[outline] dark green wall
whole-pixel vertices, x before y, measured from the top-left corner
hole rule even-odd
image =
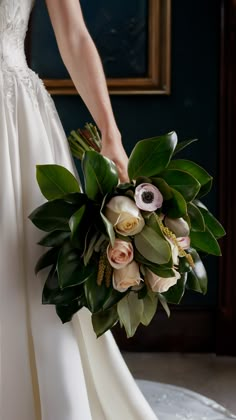
[[[171,96],[146,95],[112,96],[111,100],[118,125],[122,133],[125,147],[129,153],[137,140],[173,130],[177,132],[180,140],[188,138],[198,138],[199,142],[194,144],[189,150],[185,152],[185,156],[196,161],[207,169],[217,179],[218,119],[219,91],[219,36],[220,24],[218,0],[201,0],[197,1],[181,0],[172,0],[172,52],[171,57],[172,63],[171,70],[172,80]],[[55,96],[54,100],[65,129],[68,134],[72,128],[81,127],[87,121],[91,121],[91,117],[82,102],[79,96]],[[52,42],[52,34],[49,30],[49,41],[45,50],[45,55],[37,54],[37,44],[41,35],[46,33],[49,22],[41,2],[37,2],[33,20],[32,59],[32,67],[37,71],[44,59],[50,61],[50,48],[56,48]],[[205,263],[209,274],[209,291],[206,297],[196,295],[187,297],[186,301],[191,303],[205,305],[215,305],[217,298],[217,290],[218,276],[217,271],[218,261],[214,258],[209,257]],[[215,180],[215,185],[205,202],[213,212],[217,213],[217,189]]]

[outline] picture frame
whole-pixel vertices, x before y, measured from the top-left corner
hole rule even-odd
[[[139,48],[139,54],[143,54],[141,61],[146,60],[145,67],[145,73],[141,76],[122,74],[122,77],[113,77],[107,76],[107,82],[109,93],[113,95],[136,94],[169,95],[171,90],[171,0],[142,0],[147,2],[147,17],[142,29],[145,33],[147,39],[146,48]],[[78,94],[72,82],[69,78],[54,78],[45,76],[43,78],[44,83],[50,94],[55,95],[74,95]],[[129,48],[132,49],[132,44]],[[103,62],[102,54],[101,58]]]

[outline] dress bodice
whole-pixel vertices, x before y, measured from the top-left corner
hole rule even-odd
[[[0,61],[5,63],[9,66],[25,66],[26,64],[24,49],[24,41],[26,33],[28,27],[28,23],[30,14],[33,4],[34,0],[0,0]]]

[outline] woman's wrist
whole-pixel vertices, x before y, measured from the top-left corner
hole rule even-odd
[[[110,143],[117,142],[121,142],[121,134],[117,126],[115,125],[116,126],[103,127],[101,130],[102,139],[103,143],[112,144]]]

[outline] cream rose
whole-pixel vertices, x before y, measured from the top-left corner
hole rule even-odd
[[[115,196],[109,201],[105,207],[104,213],[106,217],[112,224],[115,230],[123,236],[134,235],[140,232],[143,228],[145,224],[144,220],[138,208],[132,199],[128,197],[124,196]]]
[[[131,242],[127,242],[119,239],[115,239],[114,246],[110,244],[108,245],[107,250],[107,257],[112,267],[117,269],[121,269],[123,268],[133,260],[133,247]]]
[[[165,292],[171,287],[175,285],[180,277],[180,273],[174,269],[173,270],[175,274],[173,277],[167,278],[163,278],[155,274],[151,271],[148,269],[146,269],[145,278],[148,282],[153,292],[157,292],[161,293]]]
[[[125,268],[122,268],[118,270],[114,268],[113,275],[113,288],[120,292],[124,292],[130,287],[134,286],[138,286],[142,280],[141,276],[140,278],[140,273],[138,264],[134,261],[130,262]]]

